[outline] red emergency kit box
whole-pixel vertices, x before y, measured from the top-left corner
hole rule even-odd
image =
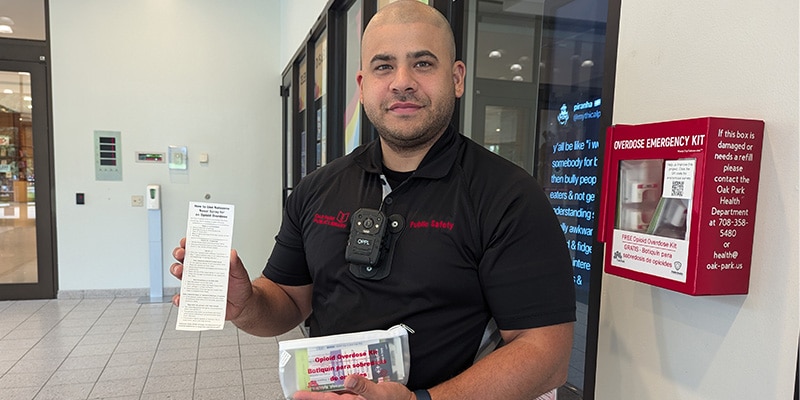
[[[611,274],[691,295],[744,294],[748,292],[764,122],[757,120],[709,117],[635,125],[616,125],[607,129],[598,237],[605,245],[605,272]]]

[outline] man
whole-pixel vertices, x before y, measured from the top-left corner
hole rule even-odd
[[[276,243],[263,275],[251,283],[236,253],[232,251],[227,316],[237,327],[255,335],[273,336],[284,333],[308,319],[312,336],[387,328],[400,323],[410,326],[411,370],[407,386],[391,382],[376,383],[352,374],[344,383],[350,394],[298,392],[293,399],[337,399],[399,400],[532,399],[565,383],[572,341],[575,302],[570,262],[561,230],[543,191],[528,173],[455,132],[449,124],[456,100],[464,93],[465,64],[455,60],[454,36],[445,18],[431,7],[412,0],[391,3],[374,16],[364,32],[358,83],[365,112],[380,134],[380,140],[361,147],[307,176],[290,195]],[[356,209],[380,210],[394,225],[378,266],[365,268],[347,260],[348,237]],[[476,355],[494,320],[505,344],[476,362]],[[180,278],[183,265],[175,263],[170,271]],[[178,261],[183,260],[183,244],[173,252]],[[380,271],[386,275],[370,275],[367,271]]]

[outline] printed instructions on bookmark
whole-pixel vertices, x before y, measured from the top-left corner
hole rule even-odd
[[[229,272],[229,263],[232,241],[234,218],[234,205],[194,202],[189,203],[184,264],[180,295],[180,304],[176,329],[189,331],[218,330],[223,329],[225,318]]]

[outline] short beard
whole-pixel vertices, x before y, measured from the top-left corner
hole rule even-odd
[[[438,139],[449,124],[454,110],[455,98],[448,103],[443,105],[442,112],[433,114],[429,119],[425,121],[425,127],[409,136],[403,134],[403,131],[391,129],[386,126],[382,126],[380,122],[374,124],[382,141],[391,149],[398,153],[411,153],[423,149],[428,148]],[[397,101],[406,101],[408,96],[403,96]]]

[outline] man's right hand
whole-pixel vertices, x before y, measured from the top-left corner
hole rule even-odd
[[[236,250],[231,250],[229,263],[230,272],[228,286],[226,313],[226,320],[232,320],[239,316],[242,312],[247,302],[253,294],[253,288],[248,274]],[[185,248],[186,238],[182,238],[179,243],[179,247],[177,247],[173,250],[172,254],[177,262],[170,265],[170,273],[181,281],[184,267],[183,263],[185,255]],[[175,294],[172,299],[172,303],[178,307],[180,303],[180,294]]]

